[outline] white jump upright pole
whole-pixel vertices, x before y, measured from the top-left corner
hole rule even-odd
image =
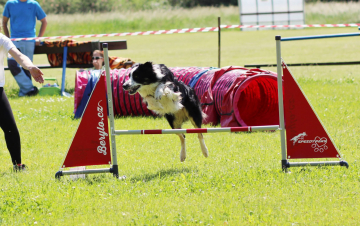
[[[284,112],[283,97],[282,72],[281,51],[281,36],[277,36],[275,37],[276,43],[276,48],[277,68],[277,73],[278,93],[279,114],[279,120],[280,124],[279,126],[281,142],[281,154],[282,158],[281,162],[282,166],[282,169],[286,171],[288,167],[288,162],[286,156],[287,156],[286,149],[285,127]]]
[[[110,122],[110,136],[111,144],[112,162],[113,166],[112,167],[112,172],[115,177],[119,177],[118,167],[117,160],[116,144],[115,139],[115,133],[114,112],[113,108],[112,91],[110,74],[110,70],[108,54],[108,44],[106,43],[101,44],[103,45],[105,68],[106,76],[107,92],[109,120]]]

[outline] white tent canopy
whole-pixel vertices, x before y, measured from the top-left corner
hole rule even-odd
[[[304,7],[304,0],[238,0],[239,9],[240,13],[240,25],[282,25],[301,24],[305,24]]]

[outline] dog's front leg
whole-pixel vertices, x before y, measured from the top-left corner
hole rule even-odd
[[[159,84],[155,91],[155,98],[156,100],[160,100],[161,99],[164,94],[165,96],[164,91],[165,86],[164,84],[160,84],[160,86]]]
[[[183,134],[177,134],[179,137],[181,142],[181,146],[180,157],[181,162],[185,161],[186,157],[186,153],[185,140],[185,135]]]

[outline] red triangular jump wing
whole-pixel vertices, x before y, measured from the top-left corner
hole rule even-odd
[[[111,158],[109,141],[108,122],[108,114],[106,96],[106,91],[105,87],[106,81],[105,73],[99,77],[99,79],[93,90],[83,114],[79,126],[61,168],[69,167],[111,164]]]
[[[283,65],[284,95],[284,103],[285,123],[286,133],[287,155],[287,159],[308,158],[340,158],[340,154],[338,152],[330,137],[323,126],[320,120],[311,106],[297,83],[284,62]]]

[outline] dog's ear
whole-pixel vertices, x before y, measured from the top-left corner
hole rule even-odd
[[[143,65],[150,68],[151,67],[152,69],[153,63],[150,61],[147,62]]]
[[[140,64],[139,66],[139,70],[141,67],[141,70],[148,72],[152,72],[153,70],[153,66],[152,62],[147,62],[143,64]]]

